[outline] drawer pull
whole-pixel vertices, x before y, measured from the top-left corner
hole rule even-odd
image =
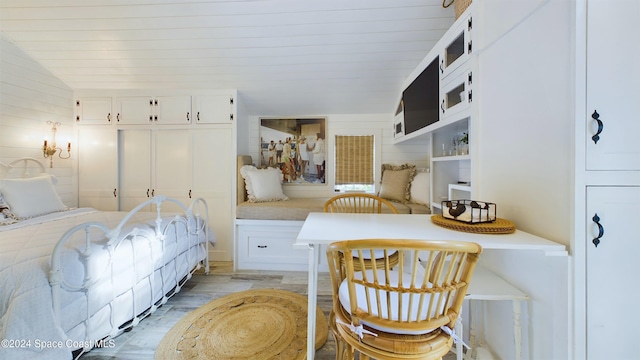
[[[262,249],[267,248],[267,245],[258,245],[257,247]]]

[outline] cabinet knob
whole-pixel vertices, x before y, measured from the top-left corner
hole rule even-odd
[[[188,196],[190,200],[192,197],[192,190],[190,189],[188,193]]]
[[[148,187],[147,192],[147,196],[149,199],[150,195],[150,190]]]
[[[111,115],[112,114],[108,113],[107,118],[108,122],[111,122]]]
[[[114,188],[113,195],[115,197],[117,197],[117,190],[118,189]]]
[[[186,116],[187,121],[191,120],[190,119],[190,113],[188,112],[187,111]]]
[[[262,249],[267,248],[267,245],[257,245],[257,247]]]
[[[441,60],[439,67],[442,74],[444,71],[444,60]]]
[[[444,115],[445,112],[445,101],[443,98],[441,105],[441,110]]]
[[[120,122],[120,113],[117,113],[116,120],[117,118],[117,122]]]
[[[592,139],[596,145],[599,140],[600,140],[600,136],[598,136],[602,133],[603,129],[603,123],[599,118],[600,114],[596,111],[594,110],[593,115],[592,113],[591,118],[595,120],[597,122],[598,128],[596,134],[592,136]]]
[[[197,121],[200,121],[200,115],[199,114],[201,113],[197,112]]]
[[[599,246],[600,240],[604,234],[604,229],[602,225],[600,223],[600,219],[597,213],[593,216],[592,221],[597,225],[598,229],[598,236],[593,239],[592,241],[595,247]]]

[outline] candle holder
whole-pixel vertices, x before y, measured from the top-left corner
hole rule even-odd
[[[67,159],[71,157],[71,144],[69,141],[67,144],[67,152],[66,156],[63,156],[63,149],[57,146],[56,142],[56,138],[57,126],[63,125],[59,122],[47,121],[47,125],[48,124],[52,126],[52,141],[50,145],[47,139],[44,140],[43,151],[43,157],[50,160],[50,168],[54,167],[53,166],[53,158],[57,152],[60,159]]]

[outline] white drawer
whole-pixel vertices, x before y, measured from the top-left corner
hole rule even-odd
[[[302,225],[303,221],[282,221],[256,220],[256,221],[236,222],[236,268],[240,270],[250,269],[255,270],[294,270],[303,271],[307,269],[308,259],[308,251],[293,248],[293,244]]]

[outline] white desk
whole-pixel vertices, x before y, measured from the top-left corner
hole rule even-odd
[[[405,214],[354,214],[332,213],[310,213],[304,223],[296,239],[294,247],[309,248],[308,295],[308,319],[307,360],[313,360],[315,353],[315,330],[317,298],[317,278],[319,254],[318,247],[337,241],[372,238],[410,239],[423,240],[450,240],[471,241],[479,244],[485,249],[503,249],[540,251],[549,256],[567,256],[567,251],[564,245],[518,230],[511,234],[476,234],[454,231],[439,226],[432,223],[429,215]]]

